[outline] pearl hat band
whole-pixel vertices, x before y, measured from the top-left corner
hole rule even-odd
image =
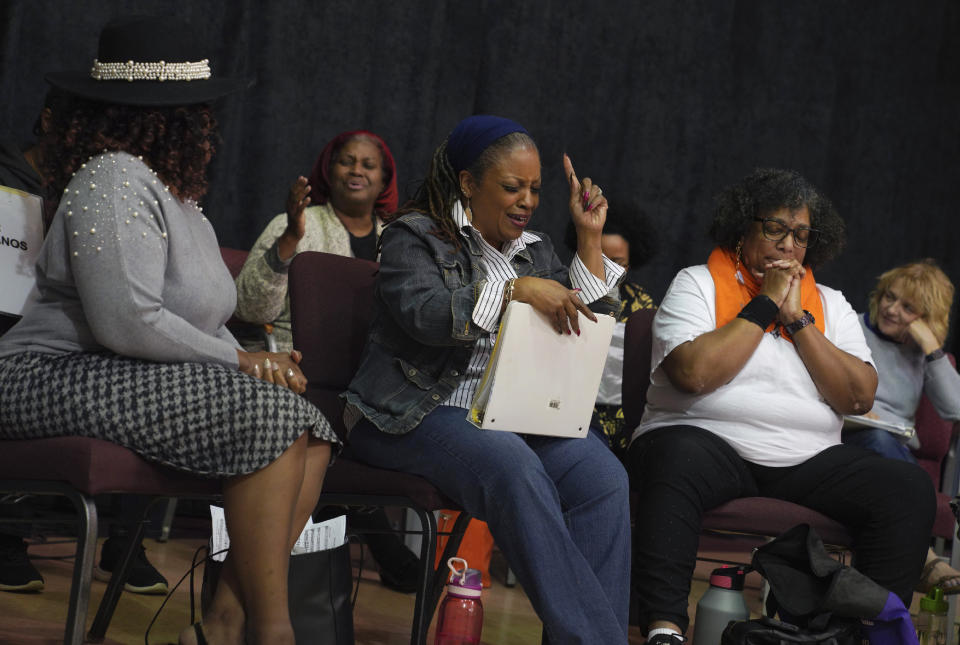
[[[147,80],[162,81],[169,80],[180,81],[205,80],[211,78],[211,71],[208,59],[196,62],[168,63],[164,61],[154,62],[135,62],[131,60],[124,63],[105,63],[95,59],[90,75],[94,80],[126,80],[131,82],[137,80]]]

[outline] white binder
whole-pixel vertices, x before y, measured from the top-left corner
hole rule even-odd
[[[598,322],[589,321],[582,313],[578,314],[581,334],[558,334],[550,321],[527,304],[514,301],[509,304],[503,316],[493,352],[467,418],[481,429],[513,431],[517,433],[582,438],[587,434],[615,322],[614,316],[597,315]]]
[[[42,201],[39,196],[0,185],[0,274],[2,282],[0,289],[0,312],[20,316],[28,302],[37,298],[35,264],[43,240]]]

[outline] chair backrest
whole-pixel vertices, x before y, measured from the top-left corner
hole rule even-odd
[[[300,366],[309,381],[306,397],[319,407],[341,437],[346,436],[342,421],[342,405],[339,394],[347,388],[355,373],[368,336],[368,329],[373,313],[373,287],[379,265],[375,262],[318,252],[306,252],[296,255],[291,264],[288,284],[291,306],[291,320],[294,346],[304,354]]]
[[[234,278],[238,276],[248,256],[248,251],[226,247],[220,247],[221,255],[225,264]]]
[[[650,378],[650,372],[652,345],[652,324],[656,309],[641,309],[632,313],[626,323],[624,342],[624,363],[622,387],[622,404],[626,428],[636,428],[639,424],[644,410]]]
[[[934,483],[937,490],[941,489],[941,477],[943,460],[949,452],[953,431],[954,422],[945,420],[939,416],[930,400],[924,395],[921,399],[915,418],[915,426],[918,438],[920,442],[920,447],[915,453],[919,465],[927,471]],[[948,358],[955,367],[955,357],[948,353]]]

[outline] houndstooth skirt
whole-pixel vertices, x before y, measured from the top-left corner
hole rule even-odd
[[[317,439],[338,443],[336,435],[320,411],[307,400],[289,390],[221,366],[196,363],[156,363],[105,353],[77,353],[58,355],[28,352],[0,359],[0,437],[10,439],[74,436],[99,438],[127,447],[148,459],[202,476],[224,477],[253,472],[271,463],[306,430]]]

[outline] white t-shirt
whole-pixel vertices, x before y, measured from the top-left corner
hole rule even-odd
[[[743,459],[760,465],[781,467],[799,464],[830,446],[840,443],[842,419],[821,396],[793,344],[775,333],[766,333],[751,357],[731,382],[705,394],[697,395],[681,392],[672,385],[661,366],[663,359],[676,347],[716,328],[715,298],[717,292],[706,264],[682,269],[671,284],[654,318],[651,378],[645,411],[634,438],[654,428],[671,425],[691,425],[713,432],[726,440]],[[856,314],[841,292],[818,284],[825,317],[825,337],[840,349],[872,364],[872,358]]]

